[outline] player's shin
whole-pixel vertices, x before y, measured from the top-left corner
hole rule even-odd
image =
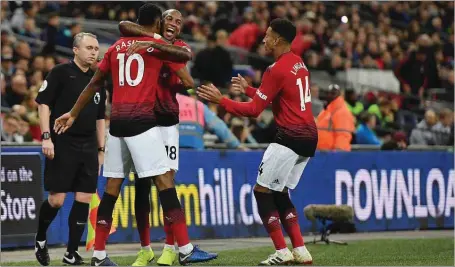
[[[159,192],[160,201],[162,205],[163,209],[164,217],[165,224],[170,225],[173,233],[178,244],[180,253],[187,254],[193,250],[193,246],[190,242],[188,231],[186,224],[185,215],[178,200],[177,193],[175,188],[169,188]]]
[[[142,248],[145,249],[150,249],[150,223],[149,219],[150,213],[150,201],[151,179],[144,178],[140,179],[136,177],[135,184],[135,211],[136,221]]]
[[[289,236],[291,240],[293,247],[296,248],[304,246],[304,241],[301,233],[299,224],[298,219],[298,215],[293,204],[290,199],[288,193],[278,192],[273,192],[274,200],[278,210],[280,217],[282,223],[285,230]]]
[[[277,251],[280,251],[287,248],[283,234],[281,229],[281,225],[279,219],[279,214],[276,206],[274,200],[273,194],[271,193],[260,192],[255,190],[254,193],[256,200],[258,208],[259,214],[262,220],[264,225],[272,240]]]
[[[102,259],[106,257],[105,246],[108,238],[112,223],[112,215],[115,204],[117,200],[118,196],[114,196],[109,194],[105,192],[102,198],[98,209],[97,218],[95,238],[95,247],[93,256],[99,259]]]

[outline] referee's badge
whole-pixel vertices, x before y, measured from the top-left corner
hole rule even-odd
[[[43,92],[47,87],[48,83],[47,84],[47,80],[44,80],[43,84],[42,85],[39,90],[39,92]]]
[[[95,104],[99,104],[100,100],[101,96],[100,98],[100,94],[101,93],[97,92],[96,93],[94,96],[94,102]]]

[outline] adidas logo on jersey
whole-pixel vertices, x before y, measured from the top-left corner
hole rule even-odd
[[[280,184],[279,180],[277,179],[276,179],[271,183],[274,184]]]

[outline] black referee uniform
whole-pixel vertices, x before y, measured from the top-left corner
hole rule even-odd
[[[96,120],[104,119],[106,94],[104,88],[96,93],[92,101],[83,109],[71,128],[62,135],[58,135],[52,130],[56,119],[57,118],[70,110],[76,102],[79,96],[91,79],[94,73],[91,69],[84,73],[73,61],[72,62],[58,65],[51,70],[39,91],[36,101],[37,103],[48,105],[50,110],[50,137],[54,145],[54,151],[55,155],[52,160],[47,158],[45,164],[44,182],[45,190],[57,193],[77,192],[96,193],[98,173],[98,146],[96,130]]]

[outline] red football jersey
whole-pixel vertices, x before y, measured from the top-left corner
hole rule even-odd
[[[109,48],[99,66],[100,71],[111,73],[113,85],[112,106],[110,126],[110,132],[113,136],[124,137],[137,135],[157,125],[155,112],[156,92],[158,89],[158,79],[161,68],[165,62],[156,57],[162,52],[152,48],[142,50],[132,55],[128,56],[126,54],[128,47],[136,41],[152,41],[165,44],[165,41],[148,37],[122,37]],[[175,64],[168,64],[172,67]]]
[[[175,71],[180,69],[186,67],[186,62],[182,63],[173,63],[172,64],[167,63],[162,66],[160,74],[158,83],[160,88],[157,92],[157,103],[155,107],[155,111],[157,116],[158,125],[163,126],[171,126],[179,123],[179,106],[178,102],[176,98],[176,94],[180,91],[185,89],[180,79],[175,72]],[[172,45],[183,47],[191,52],[190,46],[183,41],[178,39]]]
[[[311,101],[309,73],[307,68],[300,57],[291,52],[289,52],[280,56],[275,63],[268,67],[263,76],[261,86],[257,89],[249,87],[246,93],[253,98],[252,101],[244,103],[236,102],[226,98],[222,99],[220,105],[224,107],[227,112],[240,116],[252,116],[257,117],[265,109],[268,104],[272,103],[272,110],[277,126],[277,131],[274,142],[278,143],[290,148],[300,155],[309,157],[314,156],[318,140],[317,129],[312,112]]]

